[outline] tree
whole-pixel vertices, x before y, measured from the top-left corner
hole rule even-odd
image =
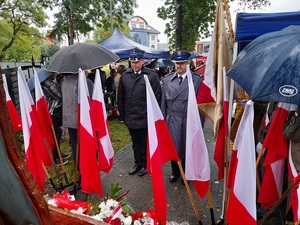
[[[99,44],[100,43],[101,43],[107,39],[112,35],[112,31],[110,30],[105,29],[101,27],[97,27],[94,32],[94,36],[93,38],[95,43]],[[116,27],[122,32],[122,33],[130,38],[130,29],[126,22],[124,22],[120,25]]]
[[[105,30],[110,30],[110,23],[111,21],[109,11],[110,13],[110,1],[112,2],[113,8],[113,26],[115,27],[120,24],[126,19],[126,15],[133,13],[133,8],[136,7],[136,0],[84,0],[86,1],[78,0],[63,0],[58,2],[56,6],[59,10],[59,13],[54,14],[55,22],[54,28],[51,34],[51,37],[57,37],[60,39],[65,35],[67,35],[69,44],[70,45],[74,44],[74,40],[79,33],[86,34],[91,31],[98,26]]]
[[[37,55],[37,50],[32,45],[42,39],[36,28],[45,27],[45,20],[46,16],[42,7],[38,0],[1,0],[0,3],[0,26],[1,30],[0,49],[0,62],[4,59],[13,60],[28,60],[29,54],[31,59],[32,55]],[[19,54],[22,52],[18,47],[23,48],[24,50],[23,54]]]
[[[165,0],[165,5],[157,9],[157,13],[159,18],[171,21],[166,24],[166,28],[164,32],[169,38],[170,49],[183,49],[187,50],[192,51],[194,50],[196,41],[201,37],[208,37],[210,34],[210,28],[212,28],[215,17],[215,12],[216,8],[215,6],[216,0]],[[241,7],[246,7],[255,9],[270,5],[270,0],[238,0]]]

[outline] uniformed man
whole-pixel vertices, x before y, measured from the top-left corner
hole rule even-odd
[[[188,91],[189,93],[188,84],[186,71],[191,55],[189,51],[180,50],[176,51],[172,54],[172,58],[175,63],[175,67],[176,71],[165,76],[162,91],[161,109],[167,124],[169,131],[171,135],[177,151],[178,155],[182,162],[183,169],[185,168],[186,138],[187,107],[188,105]],[[180,176],[180,171],[178,165],[176,161],[171,161],[172,173],[169,179],[170,182],[176,182]],[[191,72],[195,90],[196,96],[199,90],[202,79],[200,75],[193,72]]]
[[[135,163],[133,167],[129,172],[130,175],[137,173],[140,177],[147,173],[146,169],[147,129],[147,113],[146,90],[146,84],[144,79],[144,75],[147,75],[159,105],[161,98],[161,88],[159,79],[157,74],[152,70],[143,66],[143,61],[144,51],[137,49],[133,49],[130,54],[129,60],[131,65],[131,67],[123,73],[120,79],[117,98],[119,115],[120,115],[120,120],[124,121],[125,125],[128,127],[131,137]]]

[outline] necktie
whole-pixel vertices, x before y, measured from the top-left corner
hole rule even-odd
[[[179,85],[182,83],[183,77],[181,76],[179,76]]]

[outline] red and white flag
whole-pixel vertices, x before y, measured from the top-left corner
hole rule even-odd
[[[293,214],[293,218],[295,223],[299,221],[300,217],[300,184],[299,186],[300,179],[300,175],[297,171],[295,167],[292,159],[291,150],[291,143],[290,141],[289,148],[288,169],[290,180],[293,182],[298,182],[298,185],[295,186],[291,192],[290,203],[289,207],[292,207]]]
[[[112,167],[113,163],[114,152],[111,141],[108,122],[105,104],[101,82],[99,70],[97,70],[96,73],[93,91],[91,105],[91,116],[93,127],[96,132],[96,136],[98,144],[99,164],[99,169],[107,173],[109,172]]]
[[[214,153],[214,159],[218,167],[218,179],[220,180],[224,178],[225,151],[227,147],[228,127],[228,116],[229,106],[228,85],[225,68],[223,68],[223,117],[221,121],[219,126],[217,135],[215,148]]]
[[[251,100],[246,103],[245,110],[238,128],[233,148],[230,165],[228,180],[227,186],[230,188],[229,198],[226,215],[228,224],[233,225],[240,225],[241,223],[249,225],[256,225],[256,167],[255,144],[253,127],[254,111],[253,103]]]
[[[4,87],[6,98],[6,103],[8,110],[9,115],[12,125],[14,131],[17,131],[22,130],[22,125],[21,118],[11,98],[9,93],[8,88],[7,82],[5,74],[2,74]]]
[[[50,166],[53,165],[53,155],[52,151],[54,147],[54,141],[51,126],[53,126],[51,116],[50,117],[48,106],[43,92],[40,83],[39,78],[35,69],[33,67],[34,73],[35,94],[36,104],[36,113],[39,126],[41,134],[45,143],[47,150],[47,154],[43,155],[42,156],[43,161],[46,166]]]
[[[280,197],[282,193],[283,180],[284,174],[285,159],[288,154],[288,143],[287,139],[283,136],[282,132],[283,126],[288,116],[288,114],[293,104],[283,103],[278,103],[275,113],[271,121],[271,123],[263,143],[263,147],[267,149],[267,151],[263,167],[264,165],[265,172],[263,177],[261,186],[257,201],[265,208],[270,208]]]
[[[46,176],[45,175],[41,157],[42,151],[45,147],[41,137],[39,129],[37,127],[37,122],[35,112],[35,108],[33,100],[26,82],[25,77],[21,68],[19,66],[18,71],[18,81],[19,97],[21,113],[22,124],[24,143],[25,152],[26,160],[26,164],[37,184],[42,193],[44,192],[44,184],[46,180]]]
[[[209,188],[210,176],[210,165],[208,153],[206,144],[201,124],[200,116],[197,105],[192,75],[190,71],[189,66],[187,66],[187,75],[189,92],[188,97],[187,116],[186,139],[186,159],[185,175],[187,180],[193,181],[194,187],[200,198],[204,198]]]
[[[148,139],[147,146],[147,170],[150,175],[151,173],[155,208],[156,214],[158,221],[162,224],[166,224],[167,214],[166,216],[167,206],[164,183],[164,179],[162,171],[162,165],[167,162],[171,160],[179,161],[179,158],[177,154],[176,149],[173,142],[159,106],[156,99],[149,81],[147,76],[145,74],[144,77],[146,84],[147,106]]]
[[[97,147],[92,126],[90,114],[90,106],[88,90],[85,72],[80,69],[79,71],[78,84],[78,92],[79,114],[79,121],[78,125],[79,133],[79,160],[81,179],[81,183],[82,191],[88,193],[96,193],[100,196],[102,196],[102,189],[99,168],[97,160],[97,156],[96,151]]]

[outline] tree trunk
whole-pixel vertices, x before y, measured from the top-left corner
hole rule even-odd
[[[176,7],[177,5],[176,12],[176,25],[175,36],[176,34],[175,41],[176,49],[182,49],[183,37],[182,33],[183,31],[183,0],[176,0]]]
[[[68,12],[68,39],[69,45],[73,45],[74,43],[75,34],[74,29],[73,22],[72,13],[69,7],[66,7],[66,8]]]

